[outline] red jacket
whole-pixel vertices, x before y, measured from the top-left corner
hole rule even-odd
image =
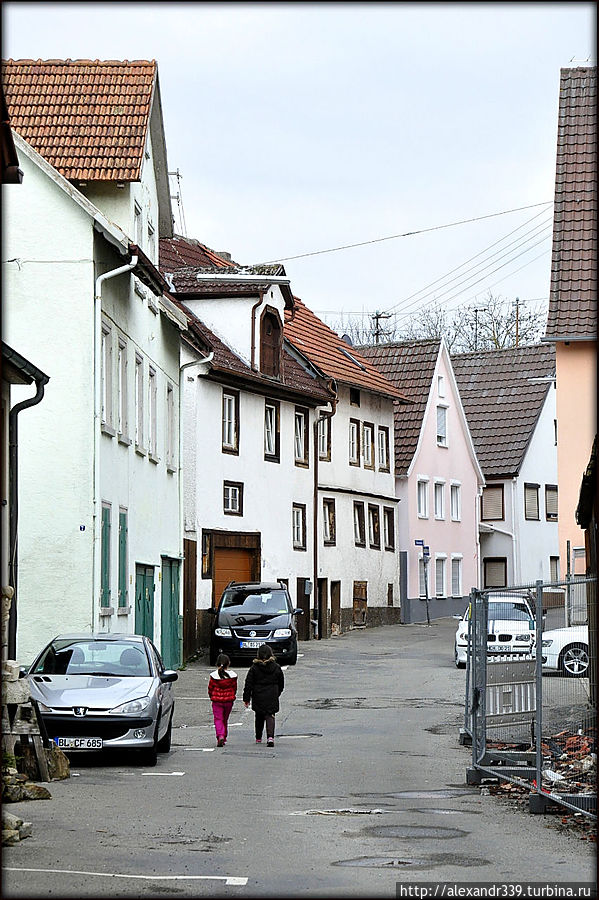
[[[211,673],[208,688],[208,693],[211,700],[218,702],[231,702],[235,700],[237,691],[237,674],[232,671],[229,672],[229,677],[220,678],[217,670]]]

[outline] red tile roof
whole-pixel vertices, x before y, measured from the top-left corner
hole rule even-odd
[[[381,373],[401,391],[403,395],[412,400],[412,404],[402,405],[396,403],[394,412],[395,434],[395,471],[398,476],[405,476],[416,451],[440,347],[440,339],[419,341],[399,342],[360,347],[361,354],[373,363]]]
[[[519,471],[551,384],[551,377],[555,375],[555,348],[551,343],[530,346],[474,353],[456,354],[451,359],[461,398],[479,462],[486,478],[515,477]]]
[[[178,235],[174,235],[172,239],[164,239],[159,242],[160,268],[162,272],[174,273],[177,269],[187,266],[226,268],[232,267],[237,264],[224,258],[199,241]]]
[[[299,298],[294,297],[295,313],[286,312],[284,332],[286,338],[328,377],[346,385],[353,386],[397,399],[405,399],[400,391],[386,378],[382,375],[374,365],[355,348],[350,346],[311,311]]]
[[[140,176],[157,73],[156,61],[44,60],[3,60],[3,79],[12,128],[65,177],[71,180],[137,181]]]
[[[561,69],[558,122],[552,260],[550,298],[546,332],[546,338],[555,340],[568,338],[595,339],[597,334],[597,182],[596,67],[581,67]]]

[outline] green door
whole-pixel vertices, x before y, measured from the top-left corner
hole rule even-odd
[[[178,624],[179,618],[179,560],[163,557],[162,564],[161,589],[161,655],[166,668],[176,668],[180,665]]]
[[[147,636],[152,640],[154,632],[153,626],[154,620],[154,568],[137,564],[136,569],[135,633]]]

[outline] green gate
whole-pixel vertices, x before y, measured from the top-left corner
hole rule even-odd
[[[136,564],[136,573],[135,612],[135,633],[145,635],[153,641],[154,631],[154,593],[155,589],[154,580],[154,567]]]
[[[179,620],[179,560],[163,557],[162,562],[161,589],[161,655],[166,668],[177,668],[181,663],[179,656],[179,634],[178,630]]]

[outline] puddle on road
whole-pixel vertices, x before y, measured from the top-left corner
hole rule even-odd
[[[414,826],[388,825],[386,826],[374,826],[363,830],[364,833],[370,836],[386,838],[412,839],[416,840],[425,839],[433,839],[438,840],[465,837],[469,832],[456,828],[452,828],[441,826]]]
[[[350,808],[326,809],[311,809],[289,813],[289,815],[297,816],[300,815],[322,815],[333,816],[331,815],[341,816],[374,815],[383,814],[385,810],[377,808],[358,809],[358,808],[348,807]]]
[[[430,799],[432,800],[452,798],[462,796],[469,796],[478,795],[478,791],[466,788],[449,788],[445,789],[415,790],[402,791],[385,794],[385,796],[400,799],[418,799],[425,800]]]
[[[374,709],[397,708],[403,709],[407,708],[454,707],[461,708],[464,704],[452,700],[420,698],[400,698],[396,697],[382,698],[373,701],[372,698],[359,697],[319,698],[306,701],[297,705],[311,709],[322,710],[337,708],[370,710]]]
[[[430,869],[440,866],[451,866],[467,868],[476,868],[489,865],[489,860],[481,858],[469,857],[462,857],[452,854],[433,854],[426,858],[410,858],[382,856],[365,856],[347,860],[335,861],[332,865],[337,866],[358,867],[391,868],[405,869],[410,868]]]

